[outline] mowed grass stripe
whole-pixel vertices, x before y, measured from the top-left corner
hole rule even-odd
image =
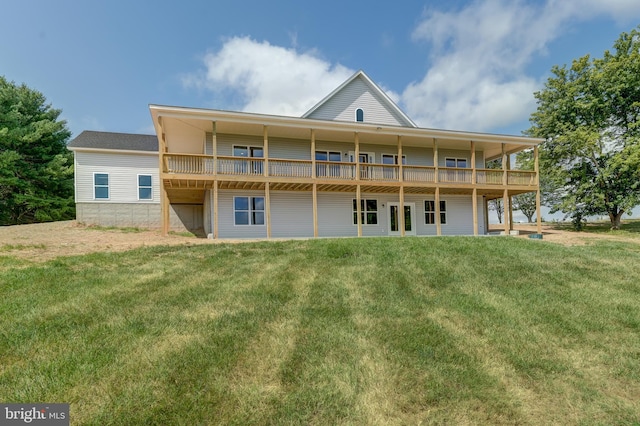
[[[637,423],[640,410],[639,340],[640,316],[640,251],[635,243],[604,242],[578,247],[566,247],[514,238],[370,238],[256,243],[190,247],[155,247],[123,253],[60,258],[38,266],[11,259],[0,271],[0,401],[71,401],[74,424],[329,424],[483,423],[489,424],[538,423]]]

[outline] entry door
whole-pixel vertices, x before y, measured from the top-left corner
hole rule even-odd
[[[400,204],[397,202],[390,202],[388,205],[388,217],[389,235],[401,235],[400,228],[400,218],[399,214],[404,214],[405,228],[405,235],[416,235],[415,224],[415,203],[405,203],[404,208],[402,213],[400,211]]]

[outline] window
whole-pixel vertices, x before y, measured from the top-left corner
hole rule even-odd
[[[359,108],[357,109],[356,110],[356,121],[359,122],[363,122],[364,120],[364,113],[363,109]]]
[[[263,174],[263,160],[234,160],[234,174],[248,174],[259,175]],[[251,146],[233,146],[233,157],[254,158],[263,158],[264,152],[263,147]]]
[[[138,175],[138,200],[152,200],[153,196],[152,185],[152,175]]]
[[[435,201],[431,200],[425,200],[425,224],[435,224]],[[446,201],[440,201],[440,224],[446,224]]]
[[[94,199],[109,199],[109,177],[108,173],[94,173]]]
[[[385,164],[393,164],[397,165],[398,163],[397,158],[398,160],[398,158],[397,154],[382,154],[382,163]],[[402,157],[402,164],[405,165],[406,163],[406,157],[404,154]]]
[[[324,163],[316,163],[316,176],[323,176],[340,177],[341,169],[340,165]],[[341,152],[327,151],[316,151],[315,156],[316,161],[321,161],[340,162],[342,156]]]
[[[467,168],[467,161],[466,159],[456,158],[446,158],[445,161],[445,165],[446,167],[459,168]]]
[[[377,215],[377,200],[373,199],[360,199],[361,207],[361,223],[364,225],[374,225],[378,224]],[[353,198],[353,224],[357,226],[357,200]]]
[[[264,225],[264,197],[234,197],[234,225]]]

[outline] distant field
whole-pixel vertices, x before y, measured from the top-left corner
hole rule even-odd
[[[598,239],[576,247],[518,238],[445,237],[441,238],[367,238],[139,248],[131,251],[64,257],[37,263],[11,255],[12,246],[0,252],[0,402],[70,402],[72,424],[120,425],[231,424],[640,424],[640,243]]]

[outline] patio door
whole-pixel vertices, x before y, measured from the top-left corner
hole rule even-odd
[[[388,202],[388,230],[389,235],[394,235],[401,236],[400,221],[400,215],[403,214],[404,218],[405,235],[416,235],[415,222],[415,203],[404,203],[404,208],[400,210],[400,203],[396,202]]]

